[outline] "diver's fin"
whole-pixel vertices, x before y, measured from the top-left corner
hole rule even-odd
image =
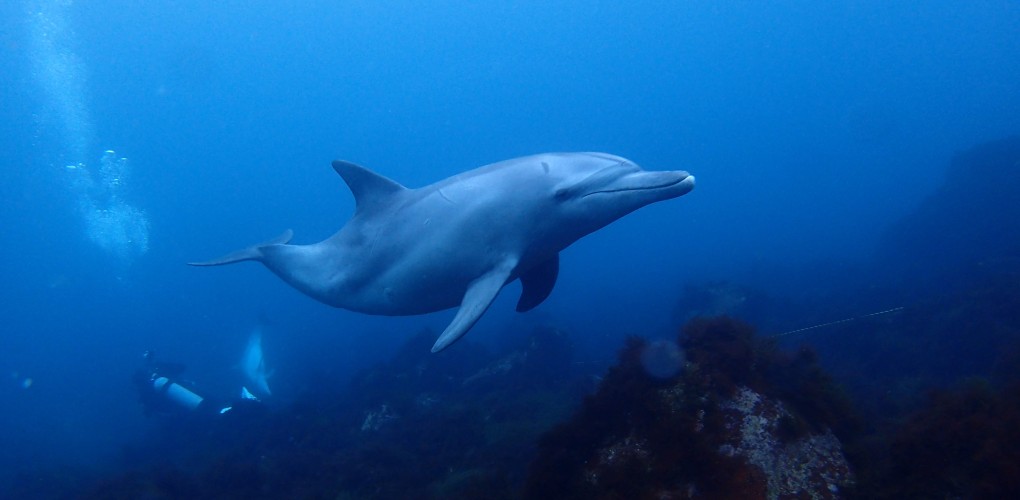
[[[490,305],[509,278],[516,261],[512,261],[496,268],[472,282],[469,286],[462,301],[460,308],[452,321],[437,340],[430,352],[436,353],[444,349],[462,337],[477,321]]]
[[[406,190],[404,186],[386,177],[354,163],[335,159],[332,163],[333,168],[343,179],[347,184],[355,198],[356,206],[356,211],[362,211],[382,202],[394,194]]]
[[[189,262],[188,265],[197,266],[214,266],[234,263],[249,260],[262,260],[263,256],[262,248],[270,246],[287,244],[293,238],[293,231],[288,229],[281,235],[271,240],[261,243],[227,254],[217,259],[201,262]]]
[[[559,264],[558,253],[551,258],[544,262],[531,268],[520,276],[521,283],[523,288],[522,293],[516,308],[517,312],[525,312],[541,304],[550,294],[557,280]]]
[[[259,401],[259,399],[251,392],[244,386],[242,386],[241,393],[241,399],[246,400]]]

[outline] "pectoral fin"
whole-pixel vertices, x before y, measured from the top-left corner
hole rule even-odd
[[[523,290],[516,308],[517,312],[525,312],[539,305],[549,296],[557,280],[559,263],[558,253],[551,258],[521,274],[520,278]]]
[[[437,340],[431,351],[435,353],[444,349],[462,337],[478,320],[490,305],[509,278],[516,261],[511,261],[478,278],[469,285],[458,311],[454,318]]]

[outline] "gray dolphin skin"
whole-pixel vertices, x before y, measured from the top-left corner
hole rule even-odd
[[[625,158],[602,153],[548,153],[502,161],[462,173],[421,188],[410,189],[358,165],[344,161],[333,161],[333,167],[349,186],[357,203],[354,215],[344,227],[324,241],[308,245],[290,245],[291,230],[276,238],[194,266],[214,266],[249,260],[258,261],[296,289],[330,306],[376,315],[417,315],[459,306],[458,312],[433,346],[432,352],[441,351],[463,336],[485,312],[504,285],[520,278],[523,288],[516,311],[525,312],[542,303],[551,292],[558,275],[560,252],[577,240],[648,204],[685,195],[694,188],[695,178],[684,171],[645,171]]]

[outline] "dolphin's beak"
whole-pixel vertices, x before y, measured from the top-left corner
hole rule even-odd
[[[694,189],[695,183],[695,176],[688,174],[684,178],[677,183],[677,187],[682,190],[677,196],[683,195],[689,192]],[[682,172],[685,174],[687,172]]]
[[[626,175],[608,186],[588,193],[583,196],[588,196],[597,194],[642,191],[662,191],[670,197],[676,197],[688,193],[694,188],[695,178],[686,171],[638,171]]]

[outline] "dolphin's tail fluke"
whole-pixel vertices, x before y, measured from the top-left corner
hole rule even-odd
[[[263,258],[263,248],[274,245],[281,245],[286,244],[293,238],[293,231],[289,229],[282,234],[274,239],[251,246],[228,254],[216,259],[200,262],[189,262],[188,265],[197,266],[216,266],[250,260],[256,260],[261,261]]]

